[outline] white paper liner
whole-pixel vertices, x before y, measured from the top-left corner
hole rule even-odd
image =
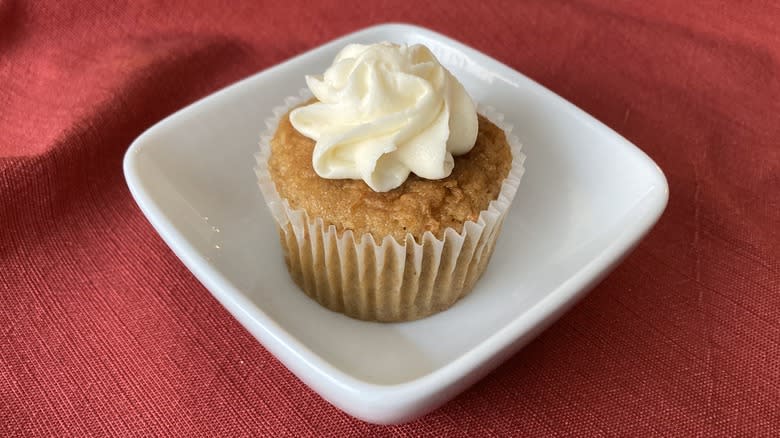
[[[305,211],[291,208],[288,202],[280,197],[271,178],[267,165],[271,150],[270,143],[281,118],[290,110],[311,98],[310,90],[302,89],[299,96],[286,98],[283,105],[273,109],[273,115],[265,121],[266,129],[262,132],[255,170],[259,186],[277,224],[286,263],[293,279],[306,294],[325,307],[357,319],[388,322],[407,321],[425,317],[448,308],[470,291],[484,271],[492,253],[505,216],[515,195],[523,173],[525,157],[519,141],[511,132],[513,127],[505,122],[503,116],[492,107],[479,105],[478,112],[504,131],[511,149],[513,163],[496,200],[491,201],[487,209],[481,212],[476,222],[466,221],[460,234],[451,228],[445,230],[442,240],[426,231],[420,243],[409,233],[402,245],[389,235],[378,244],[371,234],[356,235],[349,229],[338,235],[335,225],[326,225],[321,218],[310,218]]]

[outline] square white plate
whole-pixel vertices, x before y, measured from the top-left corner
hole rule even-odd
[[[660,169],[642,151],[584,112],[518,72],[477,51],[432,31],[410,25],[386,24],[353,33],[241,81],[187,107],[156,124],[133,142],[125,157],[124,170],[129,188],[141,209],[172,250],[227,310],[292,372],[331,403],[354,416],[373,423],[402,423],[434,410],[485,375],[548,326],[605,276],[657,221],[667,202],[669,188]],[[304,75],[323,72],[339,49],[351,42],[424,43],[458,77],[476,101],[498,108],[514,126],[527,154],[526,171],[490,264],[474,292],[446,312],[412,323],[388,324],[362,322],[325,310],[300,292],[287,275],[272,218],[255,183],[253,165],[263,121],[282,100],[305,86]]]

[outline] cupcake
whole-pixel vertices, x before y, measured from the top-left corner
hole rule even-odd
[[[485,270],[523,172],[524,157],[516,140],[495,110],[481,107],[479,112],[461,84],[425,46],[382,44],[346,46],[322,76],[306,76],[308,89],[275,110],[262,137],[256,170],[259,186],[276,221],[287,268],[301,290],[324,307],[357,319],[387,322],[415,320],[445,310],[469,293]]]

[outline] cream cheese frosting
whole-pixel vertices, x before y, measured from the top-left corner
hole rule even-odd
[[[453,155],[465,154],[473,147],[477,137],[478,125],[475,105],[463,87],[453,75],[441,65],[429,49],[419,44],[411,46],[382,43],[370,45],[350,44],[340,51],[329,68],[322,75],[306,77],[307,86],[319,101],[296,109],[290,113],[290,121],[295,129],[316,142],[312,158],[313,169],[321,177],[331,179],[361,179],[376,192],[385,192],[401,186],[411,172],[425,179],[440,179],[449,176],[454,166]]]

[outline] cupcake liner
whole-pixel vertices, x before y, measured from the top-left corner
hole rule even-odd
[[[281,118],[290,110],[311,98],[310,92],[304,88],[298,96],[288,97],[282,105],[273,109],[273,115],[265,121],[266,128],[261,137],[255,170],[261,191],[277,224],[286,264],[293,279],[307,295],[325,307],[357,319],[388,322],[415,320],[442,311],[470,292],[484,271],[491,256],[503,223],[523,174],[525,157],[518,139],[511,134],[512,126],[504,122],[503,115],[490,106],[479,106],[477,111],[504,131],[511,149],[513,163],[497,197],[479,215],[477,221],[466,221],[460,234],[451,228],[446,229],[441,240],[428,231],[418,243],[410,233],[401,244],[388,235],[378,243],[370,233],[358,235],[349,230],[338,233],[334,225],[325,224],[320,217],[309,217],[305,211],[293,208],[277,192],[267,166],[271,148],[270,143]]]

